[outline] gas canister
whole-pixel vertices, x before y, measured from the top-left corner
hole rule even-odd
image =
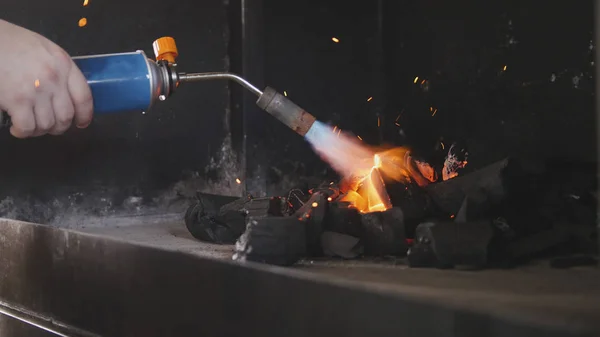
[[[139,110],[144,111],[150,108],[156,100],[164,100],[171,95],[178,84],[178,77],[175,69],[176,65],[175,61],[178,53],[174,38],[169,37],[163,37],[156,40],[153,44],[156,61],[149,59],[143,51],[74,57],[73,60],[86,78],[92,92],[95,114],[101,114],[117,112]]]

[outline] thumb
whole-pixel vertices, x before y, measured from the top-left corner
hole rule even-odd
[[[91,123],[93,116],[93,99],[91,91],[86,79],[77,66],[73,63],[68,75],[67,86],[75,110],[74,121],[78,128],[85,128]]]

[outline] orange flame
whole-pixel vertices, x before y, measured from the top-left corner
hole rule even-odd
[[[333,128],[317,124],[318,132],[307,138],[317,153],[341,175],[340,190],[341,195],[339,201],[346,202],[363,213],[378,212],[384,211],[393,207],[385,187],[384,178],[403,183],[415,182],[420,186],[425,186],[438,180],[436,172],[429,164],[413,159],[408,148],[400,147],[386,149],[370,147],[359,141],[356,137],[341,131],[337,126]],[[446,171],[456,173],[456,166],[463,167],[467,162],[454,165]],[[448,179],[448,172],[444,172],[444,180]]]
[[[368,173],[361,178],[359,180],[354,190],[352,189],[345,194],[340,200],[343,201],[348,202],[362,213],[381,212],[386,210],[392,207],[390,199],[387,193],[383,179],[379,171],[382,167],[382,162],[379,154],[373,154],[373,165]]]

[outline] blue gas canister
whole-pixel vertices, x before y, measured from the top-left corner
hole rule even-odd
[[[151,107],[156,100],[164,100],[171,94],[178,81],[175,69],[175,59],[178,55],[174,39],[170,37],[164,37],[155,41],[153,45],[156,58],[156,62],[148,58],[143,51],[75,57],[72,59],[86,78],[92,92],[95,114],[103,114],[117,112],[137,110],[145,111]]]
[[[145,110],[149,108],[157,97],[162,94],[162,80],[158,72],[158,65],[148,59],[143,51],[136,52],[76,57],[72,59],[86,78],[92,93],[95,113],[100,114],[136,110]]]

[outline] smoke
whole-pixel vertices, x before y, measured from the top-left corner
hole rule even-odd
[[[343,177],[348,177],[357,175],[365,175],[369,173],[374,164],[374,151],[368,147],[361,143],[359,139],[338,129],[317,121],[316,120],[305,136],[305,138],[311,145],[316,153],[336,171]]]

